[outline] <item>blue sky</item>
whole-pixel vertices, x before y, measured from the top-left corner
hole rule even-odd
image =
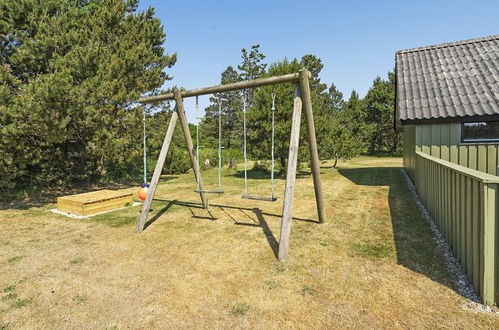
[[[451,0],[375,1],[362,0],[342,1],[262,1],[258,0],[248,1],[175,1],[141,0],[139,9],[154,7],[167,35],[165,46],[167,53],[178,53],[178,62],[167,72],[175,78],[164,85],[176,85],[189,89],[219,84],[221,72],[229,65],[237,66],[240,62],[241,48],[247,48],[259,43],[268,63],[284,58],[299,58],[306,54],[314,54],[323,60],[324,68],[320,78],[329,85],[332,81],[347,99],[354,88],[363,97],[376,76],[386,77],[386,73],[394,68],[394,52],[397,50],[491,35],[499,33],[499,0],[491,1],[479,0],[471,1]],[[193,99],[188,99],[186,105],[189,121],[194,122]],[[201,107],[208,105],[207,96],[200,99]]]

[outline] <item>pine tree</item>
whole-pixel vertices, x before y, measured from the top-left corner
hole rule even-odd
[[[252,45],[249,52],[244,48],[241,50],[242,54],[242,63],[238,67],[240,78],[240,80],[253,80],[261,77],[265,73],[267,64],[261,62],[265,59],[265,55],[260,52],[260,45]],[[248,89],[243,91],[244,96],[246,97],[246,102],[250,107],[253,103],[253,99],[254,89]]]
[[[270,86],[268,86],[257,89],[254,94],[254,105],[248,110],[247,118],[249,130],[248,141],[248,147],[251,158],[262,160],[269,160],[271,156],[271,109],[272,103],[271,94],[275,92],[276,96],[275,107],[276,107],[275,116],[275,157],[281,172],[286,171],[286,165],[289,149],[289,142],[291,130],[291,121],[295,88],[294,84],[289,83]],[[271,64],[265,76],[277,76],[296,72],[301,68],[301,64],[295,59],[291,61],[285,58],[284,60]],[[306,133],[304,124],[303,122],[300,137],[300,150],[304,151],[305,145]],[[300,152],[301,157],[301,161],[303,161],[304,152]]]
[[[365,103],[367,114],[366,122],[370,125],[371,132],[369,151],[372,153],[384,151],[394,152],[397,150],[401,138],[400,133],[395,132],[393,128],[393,119],[395,95],[395,76],[392,72],[388,72],[388,80],[383,80],[378,76],[374,81],[365,98]]]
[[[239,113],[242,108],[241,91],[235,91],[218,93],[209,98],[211,103],[205,110],[205,116],[200,124],[203,138],[204,136],[209,140],[202,142],[212,147],[218,147],[218,124],[219,102],[221,102],[222,107],[221,111],[222,115],[222,145],[226,148],[239,148],[241,144],[242,128],[242,122]],[[231,65],[221,74],[220,84],[226,84],[240,81],[240,75]]]
[[[336,167],[338,159],[348,160],[365,152],[365,140],[368,133],[368,128],[365,122],[365,114],[363,102],[359,97],[356,91],[353,91],[347,103],[343,102],[342,95],[333,84],[329,90],[331,109],[327,115],[328,131],[319,145],[323,157],[334,159],[333,167]]]
[[[110,0],[105,1],[35,0],[16,1],[0,0],[0,96],[0,187],[11,188],[16,184],[40,185],[50,183],[62,184],[68,181],[123,173],[137,164],[141,156],[141,117],[139,112],[133,110],[134,102],[141,94],[155,90],[170,78],[163,70],[176,62],[176,56],[164,55],[163,43],[166,37],[159,19],[154,17],[154,10],[150,8],[143,12],[137,12],[138,0]]]

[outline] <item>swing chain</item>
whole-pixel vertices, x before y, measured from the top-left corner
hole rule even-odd
[[[219,102],[218,123],[219,127],[218,142],[218,190],[220,191],[222,190],[221,177],[222,157],[221,151],[222,149],[221,141],[222,127],[222,122],[221,118],[222,114],[222,102],[221,97],[220,95],[218,100]]]
[[[271,94],[272,100],[272,106],[271,110],[272,116],[272,124],[271,147],[271,196],[273,200],[275,197],[275,182],[274,178],[275,162],[275,155],[274,157],[275,149],[275,104],[276,94],[274,90],[273,90]]]
[[[196,125],[196,158],[198,169],[200,168],[199,155],[199,147],[200,149],[199,142],[199,98],[197,95],[195,101],[196,113],[196,117],[198,121]],[[196,189],[199,190],[200,190],[199,181],[199,179],[197,179],[196,182]]]
[[[147,108],[143,107],[143,158],[144,174],[143,172],[144,185],[147,184],[147,151],[146,146],[147,148],[146,141],[147,136],[146,133],[146,109]]]
[[[244,196],[248,195],[247,194],[247,152],[247,148],[246,143],[247,145],[246,136],[246,102],[247,100],[245,91],[243,91],[243,147],[244,167]]]

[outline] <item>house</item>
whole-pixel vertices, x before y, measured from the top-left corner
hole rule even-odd
[[[499,264],[498,221],[499,179],[498,175],[499,155],[499,35],[404,50],[396,52],[396,93],[395,128],[404,132],[404,167],[414,183],[423,202],[444,235],[466,274],[486,304],[498,303]]]

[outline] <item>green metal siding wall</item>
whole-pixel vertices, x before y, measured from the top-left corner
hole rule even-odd
[[[499,147],[499,143],[461,143],[461,123],[449,123],[447,124],[415,125],[404,126],[404,132],[407,131],[415,130],[415,150],[419,151],[444,160],[486,173],[497,175]]]
[[[416,132],[416,125],[408,125],[404,126],[403,137],[403,164],[409,175],[414,182],[415,179],[415,154]]]
[[[410,125],[404,126],[404,166],[414,182],[420,197],[459,261],[462,268],[486,304],[498,304],[499,270],[499,180],[497,174],[499,143],[461,143],[461,123],[450,124]]]
[[[466,274],[485,303],[491,305],[498,302],[496,294],[499,278],[497,265],[499,264],[497,239],[498,231],[497,218],[499,177],[474,170],[445,161],[428,155],[422,152],[415,152],[415,183],[420,197],[442,233],[446,238],[452,250],[459,261],[463,270]]]

